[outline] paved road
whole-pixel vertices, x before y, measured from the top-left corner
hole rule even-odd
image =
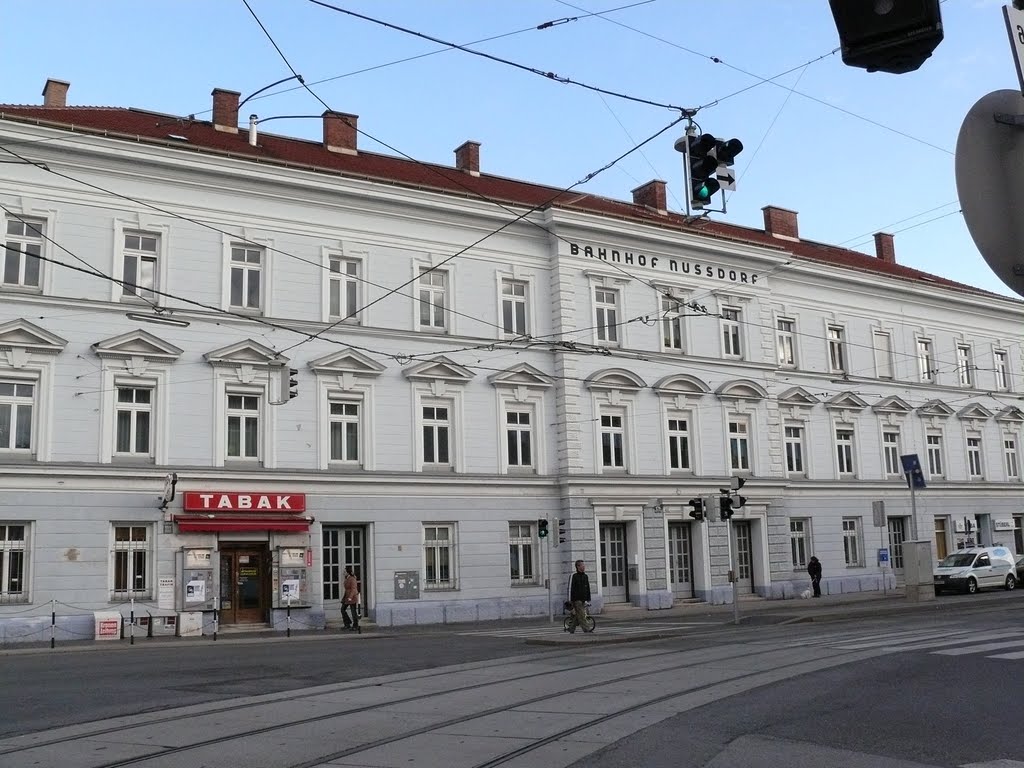
[[[164,657],[156,679],[172,680],[176,669],[184,695],[195,695],[195,705],[129,714],[63,728],[57,727],[0,740],[0,766],[58,765],[72,768],[185,765],[258,768],[319,768],[323,766],[445,766],[449,768],[499,766],[699,766],[741,768],[832,766],[839,768],[946,768],[1001,759],[1024,759],[1024,731],[1007,725],[1018,717],[1017,691],[1024,680],[1024,633],[1017,638],[1018,611],[997,608],[963,617],[947,614],[818,626],[757,627],[683,626],[672,638],[651,643],[546,648],[526,645],[519,636],[417,635],[374,641],[275,643],[278,655],[330,653],[343,665],[373,648],[380,666],[394,653],[419,655],[394,662],[403,671],[341,682],[288,680],[276,694],[224,696],[232,670],[240,679],[236,690],[259,683],[253,656],[279,673],[294,669],[284,657],[269,663],[266,644],[224,644],[217,674],[217,702],[188,663],[207,660],[185,654],[170,670]],[[102,651],[67,655],[84,672]],[[471,652],[482,660],[441,666],[439,658]],[[294,663],[315,678],[311,655]],[[133,657],[155,664],[155,648]],[[21,673],[23,659],[54,657],[10,656]],[[137,685],[148,678],[139,670]]]

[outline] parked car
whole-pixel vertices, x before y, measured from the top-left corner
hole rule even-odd
[[[972,594],[981,588],[1000,587],[1010,590],[1015,588],[1020,577],[1020,567],[1022,558],[1018,559],[1011,550],[1001,546],[971,548],[957,551],[943,559],[934,570],[933,579],[936,594],[946,591],[960,591]]]

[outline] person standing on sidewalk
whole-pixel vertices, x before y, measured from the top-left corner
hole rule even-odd
[[[342,614],[345,630],[360,632],[358,612],[359,596],[359,583],[350,567],[346,567],[343,585]]]
[[[812,556],[807,567],[807,572],[811,578],[813,590],[813,597],[817,598],[821,596],[820,583],[822,576],[822,567],[820,562],[816,556]]]
[[[576,560],[575,565],[575,571],[571,574],[569,582],[569,600],[572,604],[575,623],[569,631],[573,633],[576,627],[586,627],[586,605],[591,599],[591,593],[589,579],[585,571],[585,564],[583,560]]]

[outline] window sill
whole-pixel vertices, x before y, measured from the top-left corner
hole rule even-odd
[[[516,476],[533,476],[538,474],[537,469],[531,466],[510,466],[506,468],[506,474]]]
[[[256,317],[262,317],[264,314],[263,308],[242,307],[229,304],[225,311]]]
[[[355,472],[362,471],[364,468],[362,464],[358,462],[329,461],[328,465],[329,471],[344,472]]]
[[[111,604],[128,604],[134,599],[135,601],[152,600],[152,595],[148,593],[141,593],[130,596],[112,596],[109,601]]]
[[[0,290],[5,292],[25,294],[28,295],[41,295],[42,291],[41,287],[33,286],[25,286],[14,284],[2,283],[0,286]]]
[[[425,593],[432,593],[455,592],[459,591],[458,587],[453,586],[449,587],[437,587],[425,586],[422,591]]]
[[[513,589],[535,589],[540,586],[539,582],[513,582],[509,585]]]
[[[32,463],[37,461],[36,455],[30,451],[14,449],[5,449],[0,451],[0,461],[15,463]]]
[[[119,465],[130,466],[146,466],[155,464],[155,459],[151,456],[139,456],[128,454],[114,454],[111,458],[111,463]]]
[[[160,306],[158,299],[161,297],[155,296],[151,299],[144,298],[134,295],[127,295],[123,294],[119,299],[120,303],[129,304],[133,306],[148,307]]]
[[[431,465],[425,464],[421,466],[420,470],[425,473],[436,474],[441,474],[454,473],[455,469],[450,465]]]

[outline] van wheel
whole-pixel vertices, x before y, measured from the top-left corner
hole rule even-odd
[[[1009,591],[1015,589],[1016,585],[1016,578],[1012,574],[1007,576],[1005,584],[1005,589]]]
[[[974,594],[977,592],[978,586],[977,582],[975,578],[972,577],[967,580],[966,592],[969,594]]]

